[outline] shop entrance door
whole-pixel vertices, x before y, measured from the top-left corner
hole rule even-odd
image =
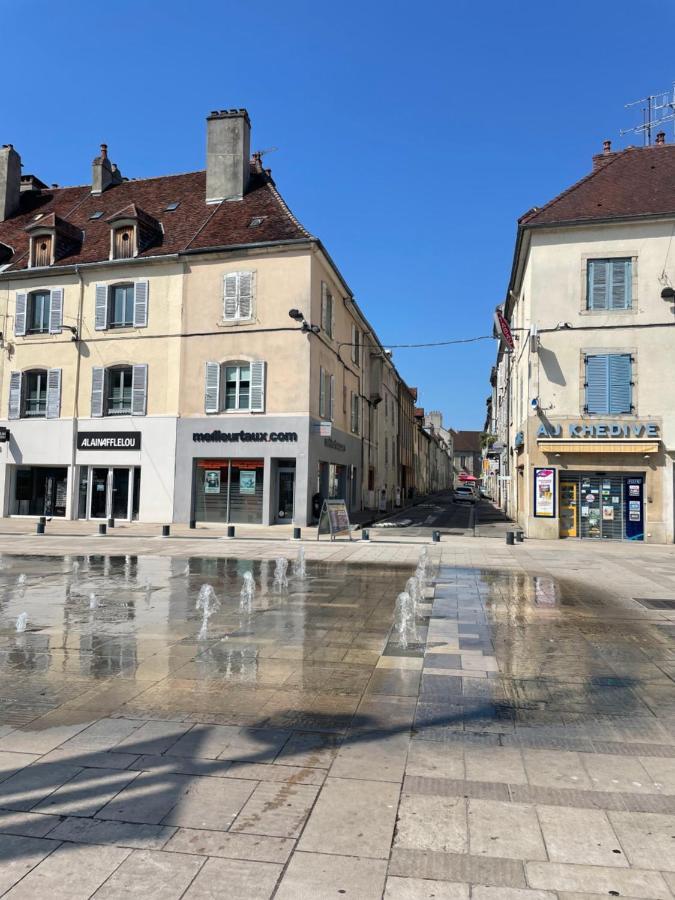
[[[116,519],[129,519],[129,468],[114,468],[112,471],[110,504],[110,516]]]
[[[131,480],[131,469],[127,467],[123,468],[103,467],[91,467],[89,490],[89,519],[106,519],[110,517],[121,520],[126,520],[130,519]]]
[[[108,496],[108,478],[109,468],[104,468],[92,467],[91,483],[90,488],[90,518],[107,518]]]
[[[278,471],[278,490],[277,519],[281,521],[290,522],[293,520],[294,508],[295,468],[280,468]]]
[[[560,486],[560,522],[559,531],[560,537],[577,537],[577,484],[568,482],[561,481]]]

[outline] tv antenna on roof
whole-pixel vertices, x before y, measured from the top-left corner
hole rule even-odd
[[[275,146],[267,148],[262,150],[254,151],[253,156],[257,158],[261,158],[265,155],[279,150],[279,148]]]
[[[656,93],[626,104],[627,109],[642,105],[642,113],[643,119],[642,123],[634,127],[621,130],[619,135],[623,136],[629,133],[642,134],[645,145],[652,145],[652,132],[660,128],[667,122],[675,121],[675,81],[669,90]]]

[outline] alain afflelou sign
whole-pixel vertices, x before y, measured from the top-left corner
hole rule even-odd
[[[124,450],[141,451],[141,432],[77,432],[77,450],[97,451],[104,450]]]

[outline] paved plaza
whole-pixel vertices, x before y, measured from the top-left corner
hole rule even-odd
[[[370,542],[293,541],[245,531],[235,540],[180,531],[168,540],[129,527],[108,534],[0,534],[0,896],[15,898],[157,897],[162,898],[337,898],[403,900],[566,900],[675,897],[675,548],[616,544],[532,542],[508,547],[500,537],[444,536],[440,544],[375,529]],[[429,552],[428,583],[415,620],[404,631],[394,607],[425,545]],[[288,558],[287,584],[275,577],[277,557]],[[240,594],[246,572],[253,574],[255,595]],[[299,573],[298,548],[306,555],[306,576]],[[26,612],[26,631],[16,631],[16,619]]]

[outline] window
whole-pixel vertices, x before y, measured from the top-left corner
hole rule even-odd
[[[131,283],[114,284],[98,283],[95,287],[95,330],[105,330],[109,328],[134,327],[147,327],[148,317],[149,282],[145,280],[141,280]]]
[[[632,357],[628,354],[599,354],[586,356],[585,412],[592,414],[616,414],[629,413],[633,410],[632,399]]]
[[[355,434],[359,434],[359,414],[360,410],[359,403],[359,398],[358,394],[352,393],[351,396],[351,431]]]
[[[334,416],[334,376],[321,367],[320,370],[320,385],[319,414],[322,419],[327,419],[332,420]]]
[[[248,410],[250,406],[250,364],[238,364],[225,366],[225,403],[224,407],[226,411],[233,410]]]
[[[322,282],[321,315],[321,328],[329,337],[333,337],[333,298],[325,282]]]
[[[112,328],[127,327],[133,326],[134,322],[134,295],[135,293],[133,284],[123,284],[110,287],[109,298],[108,327]]]
[[[388,464],[388,438],[389,437],[385,436],[384,441],[384,461],[386,467]]]
[[[236,412],[263,412],[265,407],[265,361],[229,361],[225,363],[213,362],[206,363],[205,399],[205,413]]]
[[[253,313],[253,306],[255,286],[255,272],[236,272],[224,274],[223,314],[224,321],[235,321],[252,319]]]
[[[58,418],[60,414],[61,380],[61,369],[40,370],[25,371],[14,371],[10,375],[8,419],[28,418]]]
[[[628,258],[616,258],[614,259],[594,259],[588,261],[587,270],[587,310],[625,310],[631,308],[632,300],[632,260]]]
[[[113,258],[118,259],[131,258],[135,255],[134,238],[134,226],[129,225],[114,229],[113,234]]]
[[[356,326],[352,324],[352,360],[358,367],[360,364],[360,332]]]
[[[28,305],[27,310],[28,314],[27,329],[28,333],[46,333],[49,331],[50,305],[51,296],[49,291],[37,291],[30,294],[28,298]]]
[[[52,247],[52,235],[44,235],[32,239],[32,266],[37,267],[47,266],[51,265],[52,257],[51,249]]]
[[[130,414],[132,403],[132,368],[126,366],[108,370],[106,405],[106,415],[112,416],[117,415]]]
[[[37,370],[25,373],[24,406],[24,413],[25,417],[46,417],[47,395],[47,370]]]

